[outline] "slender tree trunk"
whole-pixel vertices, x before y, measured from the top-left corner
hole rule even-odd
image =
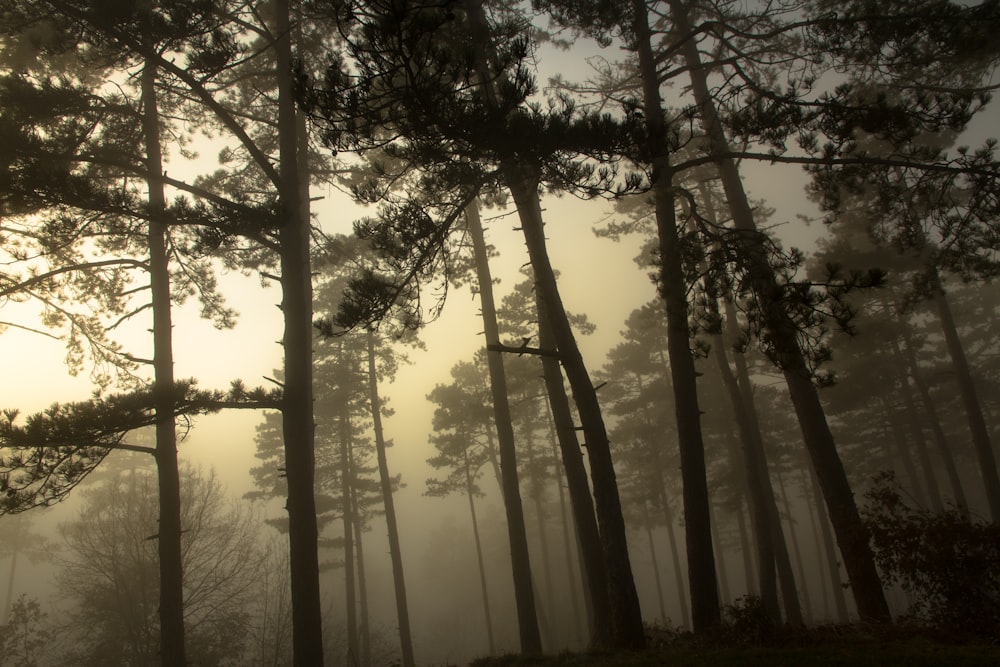
[[[676,536],[674,515],[670,507],[662,478],[658,488],[664,512],[664,516],[674,573],[674,579],[681,612],[681,627],[687,628],[691,627],[691,622],[688,604],[688,597],[685,593],[684,579]]]
[[[612,614],[611,634],[613,644],[623,648],[641,648],[645,646],[644,630],[629,559],[624,524],[609,444],[599,404],[563,306],[546,248],[538,189],[539,183],[538,165],[523,161],[511,153],[501,159],[503,177],[516,205],[543,309],[551,327],[558,351],[577,406],[587,443],[597,518],[605,560]],[[475,65],[480,73],[481,89],[485,102],[493,109],[499,108],[490,73],[488,52],[493,49],[482,0],[469,0],[466,4],[475,51]]]
[[[688,39],[680,47],[713,154],[718,156],[716,161],[736,228],[742,235],[742,260],[747,264],[754,290],[760,300],[768,336],[775,350],[776,360],[784,375],[830,514],[850,578],[859,613],[865,620],[889,623],[891,619],[869,544],[868,534],[860,518],[851,488],[842,464],[817,391],[796,336],[795,325],[777,297],[781,292],[774,273],[768,262],[761,234],[756,228],[751,208],[735,163],[728,155],[730,148],[709,91],[706,71],[701,62],[696,40]],[[686,36],[692,34],[692,27],[683,0],[669,0],[670,14],[678,33]]]
[[[503,497],[507,520],[521,648],[522,652],[530,654],[541,653],[542,647],[535,602],[516,458],[516,450],[511,416],[508,401],[506,377],[502,357],[497,348],[500,342],[490,270],[476,204],[472,203],[465,212],[471,236],[477,237],[475,229],[479,231],[476,252],[476,266],[485,336],[495,424],[498,438]]]
[[[925,487],[930,501],[931,509],[935,512],[939,513],[943,511],[944,505],[939,486],[930,457],[921,423],[920,416],[917,410],[912,389],[909,382],[908,374],[904,372],[899,378],[901,389],[901,395],[911,442],[916,451],[923,475]],[[897,339],[891,341],[894,360],[901,370],[904,366],[903,356]]]
[[[978,396],[963,346],[959,337],[949,303],[939,279],[935,276],[935,289],[934,302],[937,308],[939,317],[966,414],[982,477],[992,521],[1000,524],[1000,479],[998,475],[996,459]]]
[[[907,476],[913,495],[921,506],[928,507],[928,498],[917,471],[908,442],[904,436],[900,417],[895,408],[888,400],[883,397],[878,400],[882,406],[888,428],[892,437],[886,439],[894,444],[896,453],[891,459],[902,464]]]
[[[547,532],[547,514],[544,507],[543,488],[536,479],[532,479],[530,486],[532,487],[530,495],[534,506],[539,540],[538,544],[542,563],[542,571],[545,588],[545,605],[539,604],[538,593],[536,589],[536,606],[539,611],[540,626],[544,635],[549,643],[553,646],[557,645],[554,622],[549,622],[548,618],[554,619],[556,615],[556,609]],[[534,470],[536,466],[534,452],[533,439],[529,433],[525,443],[528,457],[527,466],[528,470]]]
[[[740,539],[741,550],[747,594],[759,594],[755,582],[756,578],[751,543],[753,540],[749,534],[746,517],[744,510],[746,506],[745,498],[745,494],[740,497],[740,503],[736,513],[738,530]]]
[[[578,645],[583,643],[583,631],[581,625],[581,613],[579,597],[577,587],[582,582],[586,587],[586,581],[581,573],[577,571],[576,563],[573,554],[573,543],[577,541],[575,537],[576,531],[570,528],[571,519],[567,510],[566,495],[563,485],[563,472],[556,464],[556,476],[564,551],[564,558],[566,565],[567,580],[574,620],[574,628]],[[549,440],[554,460],[558,459],[560,455],[555,420],[552,412],[551,403],[547,401],[549,433]]]
[[[153,398],[156,415],[156,458],[158,481],[159,505],[158,549],[160,581],[160,659],[163,666],[186,665],[183,588],[181,505],[175,417],[170,281],[167,252],[164,188],[159,176],[163,173],[156,82],[157,70],[152,58],[147,58],[141,77],[141,88],[150,221],[148,227],[149,270],[153,320],[154,375]]]
[[[489,652],[491,656],[496,654],[496,649],[491,617],[487,580],[476,512],[474,500],[474,481],[468,457],[467,449],[465,455],[466,486],[478,565],[483,603],[486,629],[488,638]]]
[[[540,311],[551,327],[558,353],[572,391],[586,440],[597,517],[609,586],[609,596],[612,613],[612,643],[619,648],[641,648],[645,646],[644,630],[628,552],[625,526],[608,437],[596,392],[577,344],[559,292],[556,279],[547,252],[538,192],[538,176],[530,166],[507,164],[504,169],[505,181],[512,194],[519,216],[536,282],[536,289],[543,307]]]
[[[362,667],[371,667],[372,661],[370,618],[368,600],[362,524],[359,510],[357,487],[351,484],[351,511],[356,559],[355,568],[357,574],[359,613],[360,663]],[[353,470],[353,452],[352,451],[352,462],[350,466]]]
[[[729,589],[728,578],[728,572],[724,557],[725,551],[722,547],[718,524],[718,515],[716,503],[710,503],[711,529],[716,561],[716,569],[718,576],[720,602],[728,604],[732,599]]]
[[[649,513],[647,501],[644,498],[641,503],[643,515],[643,527],[646,534],[648,546],[650,550],[651,566],[653,572],[661,621],[666,621],[667,617],[661,579],[653,534],[652,523]]]
[[[323,664],[322,614],[320,597],[317,524],[314,491],[314,428],[312,382],[312,292],[310,258],[310,224],[299,196],[302,176],[299,172],[298,135],[294,92],[290,20],[290,0],[276,0],[274,4],[276,72],[278,95],[278,147],[280,170],[279,196],[283,221],[279,234],[282,299],[281,306],[285,326],[282,340],[284,359],[284,388],[282,402],[282,423],[288,498],[290,565],[293,629],[293,659],[296,667],[315,667]]]
[[[806,579],[806,572],[797,533],[790,499],[780,470],[776,470],[776,475],[788,525],[788,534],[800,579],[802,596],[806,606],[811,606],[809,591]],[[803,622],[800,608],[797,622],[800,626]]]
[[[611,641],[611,611],[606,562],[583,458],[577,438],[571,410],[558,360],[554,357],[542,356],[543,377],[556,431],[562,463],[565,470],[576,532],[579,540],[581,561],[591,603],[590,607],[593,617],[590,642],[593,647],[609,645]],[[536,290],[536,308],[539,320],[539,347],[544,350],[556,349],[553,333],[539,296]]]
[[[839,560],[832,533],[826,506],[814,471],[810,469],[809,474],[810,484],[813,494],[813,503],[816,509],[823,543],[823,547],[829,572],[829,577],[837,614],[838,623],[847,623],[849,619],[845,596],[839,568]]]
[[[345,392],[341,399],[339,422],[340,436],[342,515],[344,543],[345,599],[347,634],[347,663],[353,665],[360,659],[358,640],[357,604],[356,595],[355,553],[351,491],[353,473],[350,466],[351,433],[352,427],[350,423],[348,397]]]
[[[813,546],[817,559],[816,568],[820,567],[820,561],[825,562],[824,548],[817,518],[817,514],[814,510],[813,504],[809,499],[811,495],[807,476],[801,477],[801,491],[810,525]],[[825,620],[832,618],[832,597],[830,593],[831,582],[827,576],[820,575],[818,578],[822,597],[822,613],[819,617]],[[804,611],[805,618],[810,624],[817,615],[818,608],[809,605]]]
[[[771,538],[773,530],[760,471],[762,466],[759,460],[747,408],[726,354],[726,347],[721,333],[713,336],[712,345],[720,375],[730,399],[743,445],[741,458],[733,457],[733,465],[739,468],[739,458],[746,472],[743,476],[750,500],[751,518],[757,538],[756,554],[759,565],[757,583],[764,610],[773,622],[780,623],[781,619],[778,597],[775,564],[774,542]]]
[[[707,478],[696,385],[697,375],[689,346],[690,342],[686,282],[683,273],[669,155],[658,76],[652,50],[646,5],[643,0],[632,0],[634,31],[641,78],[650,152],[653,157],[652,179],[660,256],[660,293],[666,307],[671,378],[673,383],[683,483],[684,517],[693,626],[696,633],[721,625],[721,617],[712,542]]]
[[[753,397],[753,389],[746,360],[742,353],[734,349],[735,380],[744,410],[750,437],[749,444],[754,451],[753,460],[753,473],[758,480],[768,518],[768,525],[777,577],[781,592],[787,623],[794,625],[802,625],[804,621],[788,548],[788,541],[784,533],[771,480],[763,438]],[[737,315],[732,301],[724,299],[726,333],[730,347],[734,345],[738,335]]]
[[[909,370],[909,374],[912,378],[917,389],[925,415],[929,423],[934,443],[940,457],[944,464],[954,498],[959,510],[965,518],[969,518],[969,511],[968,504],[951,449],[938,418],[934,402],[919,367],[911,339],[904,322],[903,333],[903,350]]]
[[[5,599],[0,626],[7,626],[12,606],[13,596],[15,581],[15,577],[19,555],[23,545],[25,534],[28,529],[26,527],[25,518],[23,517],[13,517],[13,538],[6,547],[10,553],[10,561]],[[6,520],[11,522],[11,517]]]
[[[379,396],[375,354],[375,337],[373,331],[368,331],[367,338],[369,389],[381,489],[385,511],[390,555],[392,563],[393,576],[402,660],[402,667],[414,667],[414,659],[403,566],[397,521],[392,490],[392,481],[387,462],[386,446],[381,419],[381,401]]]

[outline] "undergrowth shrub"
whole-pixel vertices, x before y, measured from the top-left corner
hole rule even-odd
[[[729,640],[744,644],[758,645],[772,636],[775,630],[775,624],[766,611],[761,598],[757,595],[746,595],[738,597],[732,604],[724,605],[723,610],[725,632]]]
[[[897,583],[912,595],[914,603],[903,619],[952,633],[1000,640],[1000,524],[968,520],[955,508],[938,513],[913,507],[905,502],[892,473],[882,473],[874,478],[875,484],[866,494],[867,504],[861,512],[870,533],[877,563],[886,583]]]

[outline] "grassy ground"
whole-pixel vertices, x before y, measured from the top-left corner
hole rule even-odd
[[[852,628],[829,628],[761,638],[722,636],[710,639],[694,639],[690,636],[676,635],[660,641],[654,647],[642,652],[597,651],[577,654],[567,653],[554,656],[528,657],[513,655],[480,659],[472,663],[472,667],[648,667],[667,665],[674,667],[770,667],[774,666],[817,667],[975,667],[1000,665],[1000,645],[980,642],[964,643],[912,633],[871,633]]]

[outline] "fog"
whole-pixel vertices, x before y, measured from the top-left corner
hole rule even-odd
[[[795,344],[807,350],[809,370],[861,517],[874,526],[894,498],[915,512],[951,512],[975,523],[992,523],[990,484],[951,332],[967,361],[989,453],[1000,437],[1000,302],[993,277],[943,268],[936,290],[917,292],[925,275],[867,237],[848,213],[827,226],[801,166],[749,159],[738,166],[759,227],[785,251],[766,260],[783,282],[821,291],[830,266],[863,272],[884,261],[885,279],[800,308]],[[389,474],[399,479],[393,495],[416,665],[452,665],[523,650],[508,511],[503,492],[480,295],[471,276],[456,271],[446,289],[431,281],[421,294],[426,319],[409,340],[387,317],[376,337],[381,364],[392,354],[399,365],[378,377]],[[666,308],[656,283],[660,260],[650,183],[641,194],[586,199],[541,187],[544,234],[566,314],[573,314],[576,338],[607,428],[635,590],[650,638],[695,630],[698,592],[689,590],[698,562],[689,562],[680,434]],[[760,542],[784,543],[789,573],[776,560],[779,618],[795,626],[794,597],[807,627],[869,620],[854,594],[827,501],[792,398],[756,305],[760,287],[734,278],[720,297],[708,276],[721,233],[685,264],[691,331],[716,583],[724,623],[756,612],[761,596]],[[0,579],[5,580],[2,627],[34,628],[43,665],[83,659],[78,638],[96,636],[88,661],[120,644],[152,664],[159,653],[157,473],[153,455],[128,449],[156,447],[150,427],[132,432],[60,502],[0,516]],[[286,469],[277,410],[226,409],[178,417],[187,645],[198,664],[292,665]],[[326,665],[400,665],[398,598],[378,468],[363,325],[341,337],[314,336],[312,343],[322,639]],[[593,607],[553,414],[543,378],[532,265],[514,198],[490,197],[482,208],[502,340],[537,623],[543,652],[583,651],[593,643]],[[266,265],[235,269],[218,252],[204,262],[218,278],[217,291],[238,315],[232,328],[218,328],[204,318],[197,291],[172,309],[173,375],[202,389],[227,391],[237,379],[248,387],[284,388],[282,289]],[[8,428],[54,404],[103,399],[121,387],[94,383],[108,366],[68,345],[64,329],[46,327],[53,305],[0,294],[0,405]],[[352,235],[355,221],[380,211],[326,182],[310,191],[314,242]],[[624,49],[617,40],[609,51],[582,37],[564,51],[547,42],[532,58],[544,95],[549,77],[583,78]],[[742,409],[756,419],[780,529],[776,538],[760,538],[753,507],[753,462]],[[226,139],[198,136],[168,157],[169,176],[191,184],[217,167]],[[144,306],[107,329],[110,339],[135,360],[153,359],[152,315]],[[677,212],[692,224],[720,195],[677,183]],[[991,106],[962,129],[955,144],[978,146],[995,132],[1000,116]],[[914,594],[883,574],[888,609],[896,619],[913,609]],[[321,288],[334,278],[316,251],[313,312],[329,316],[338,304],[320,302]],[[572,406],[577,447],[596,488],[599,483],[584,432],[586,419]],[[688,87],[663,85],[664,109],[692,105]],[[0,277],[19,276],[21,256],[6,252]],[[612,241],[608,231],[626,223],[638,230]],[[135,86],[138,68],[106,86]],[[726,384],[744,363],[746,385]],[[117,286],[123,295],[144,289],[138,281]],[[152,386],[152,370],[140,365],[141,384]],[[114,254],[90,244],[87,259]],[[731,299],[741,310],[719,312]],[[728,212],[715,225],[729,231]],[[30,226],[32,214],[11,219]],[[978,249],[995,262],[996,249]],[[715,176],[697,181],[711,190]]]

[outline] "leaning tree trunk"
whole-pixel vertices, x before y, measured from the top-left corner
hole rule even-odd
[[[968,504],[951,449],[943,430],[927,385],[923,378],[909,334],[904,327],[903,332],[903,348],[909,371],[919,394],[923,409],[930,426],[935,446],[941,459],[944,463],[952,493],[959,510],[965,518],[969,518],[969,511]]]
[[[585,466],[578,441],[558,359],[545,354],[542,358],[543,377],[557,435],[561,459],[565,470],[575,526],[580,546],[580,554],[592,609],[591,645],[595,647],[607,645],[611,640],[611,612],[606,565]],[[536,289],[536,309],[539,320],[539,347],[543,350],[554,350],[556,346],[550,324]]]
[[[516,450],[511,416],[508,401],[506,377],[502,356],[498,348],[500,340],[492,288],[492,279],[476,203],[471,203],[466,211],[467,225],[474,242],[477,275],[486,343],[495,424],[499,443],[500,467],[504,503],[507,520],[521,648],[524,653],[541,653],[542,648],[537,616],[516,459]]]
[[[162,181],[158,177],[163,172],[156,87],[156,67],[152,58],[147,58],[141,77],[141,92],[144,111],[143,118],[150,220],[148,226],[149,269],[153,319],[154,374],[153,399],[156,416],[156,459],[159,501],[158,548],[160,583],[159,619],[160,623],[160,660],[164,667],[186,664],[183,589],[181,505],[175,420],[170,281],[167,255],[165,213],[166,205]]]
[[[521,161],[512,153],[501,159],[504,180],[515,202],[535,276],[536,288],[544,304],[543,315],[549,319],[557,349],[577,406],[586,439],[598,522],[607,572],[612,613],[612,643],[623,648],[641,648],[645,646],[644,630],[628,554],[625,527],[609,443],[599,403],[560,297],[555,277],[546,249],[538,188],[539,182],[538,165]],[[499,108],[489,68],[490,36],[482,0],[467,0],[469,24],[475,46],[474,64],[480,75],[480,89],[485,103],[494,111]]]
[[[697,42],[689,38],[680,47],[690,78],[694,96],[702,117],[736,227],[742,238],[741,259],[748,268],[753,289],[761,303],[763,320],[779,366],[785,378],[810,456],[826,501],[860,614],[864,620],[889,623],[891,618],[869,543],[868,533],[860,518],[851,488],[809,369],[797,339],[795,325],[777,296],[781,291],[771,267],[735,162],[729,157],[730,149],[709,90],[706,70],[701,62]],[[679,35],[691,35],[692,27],[683,0],[669,0],[670,13]]]
[[[749,423],[752,446],[757,451],[755,458],[758,464],[757,474],[760,479],[766,507],[769,514],[770,534],[772,542],[778,581],[780,585],[787,620],[790,624],[799,625],[804,624],[804,619],[793,572],[788,547],[788,541],[784,533],[770,476],[764,442],[753,398],[752,386],[745,357],[740,351],[734,351],[734,361],[736,380]],[[730,346],[737,340],[737,318],[734,305],[730,300],[724,300],[725,314],[725,324]],[[806,584],[803,579],[802,584],[804,596],[806,593]]]
[[[581,625],[581,615],[578,591],[578,587],[582,582],[586,587],[586,579],[576,569],[573,554],[573,545],[578,542],[575,529],[572,536],[570,529],[570,517],[567,512],[567,507],[563,481],[563,473],[556,464],[556,481],[558,492],[560,523],[563,541],[563,557],[566,564],[566,571],[577,643],[583,643],[583,635]],[[558,460],[559,454],[555,423],[550,403],[546,403],[548,410],[549,442],[554,460]],[[591,607],[593,603],[587,602]]]
[[[717,580],[711,534],[711,522],[705,458],[696,385],[697,374],[691,353],[686,284],[683,269],[669,154],[656,66],[653,55],[645,1],[633,0],[633,17],[650,153],[653,157],[652,179],[660,256],[660,293],[665,303],[667,316],[668,348],[678,433],[683,484],[683,497],[693,631],[700,632],[719,626],[721,622]]]
[[[551,327],[556,348],[576,403],[586,441],[597,517],[607,575],[612,618],[612,643],[619,648],[641,648],[645,646],[644,630],[628,552],[625,527],[608,437],[594,386],[589,376],[560,296],[554,272],[548,257],[538,192],[538,176],[529,165],[507,163],[504,168],[504,177],[517,209],[535,278],[536,289],[541,303],[540,318],[546,318]]]
[[[298,125],[296,116],[290,22],[290,0],[276,0],[274,10],[278,118],[277,123],[280,176],[279,194],[282,222],[279,232],[279,250],[284,328],[282,340],[284,381],[282,401],[282,426],[288,499],[290,571],[293,633],[293,660],[296,667],[323,665],[322,609],[320,597],[317,524],[314,490],[314,429],[312,379],[312,292],[310,258],[310,222],[304,212],[300,194],[301,178],[298,155]]]
[[[758,581],[759,593],[765,612],[773,622],[780,623],[781,617],[778,599],[775,563],[774,544],[771,538],[772,528],[760,471],[763,467],[757,457],[758,453],[753,445],[750,422],[736,379],[729,364],[723,339],[721,334],[714,334],[712,345],[721,378],[730,398],[742,442],[743,464],[745,468],[745,480],[751,507],[751,517],[754,527],[758,568]],[[739,466],[738,461],[734,457],[733,464]]]
[[[847,605],[840,573],[837,552],[830,526],[826,505],[822,497],[821,491],[814,471],[809,469],[809,482],[817,515],[823,546],[824,555],[828,570],[828,576],[835,604],[838,623],[847,623],[849,619]]]
[[[934,299],[961,395],[980,468],[992,521],[1000,524],[1000,477],[998,477],[997,463],[977,392],[971,374],[965,352],[957,331],[951,309],[939,278],[935,274],[933,286],[935,290]]]
[[[402,660],[402,667],[413,667],[414,659],[402,558],[392,488],[392,482],[388,467],[385,442],[381,418],[381,401],[379,396],[375,354],[375,337],[372,331],[367,332],[368,369],[370,401],[381,489],[386,519],[389,547],[392,565]]]

